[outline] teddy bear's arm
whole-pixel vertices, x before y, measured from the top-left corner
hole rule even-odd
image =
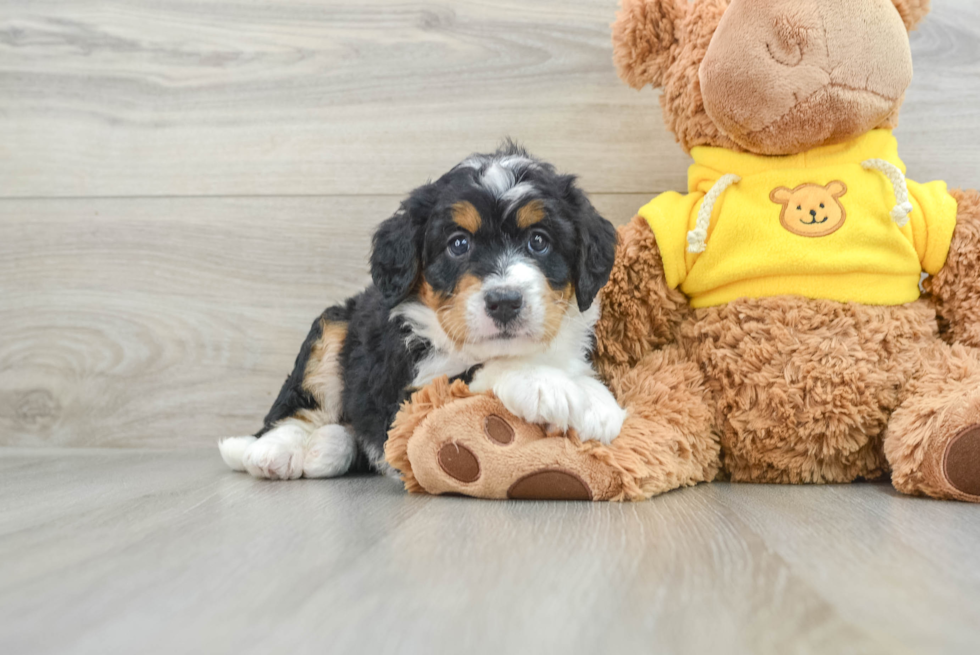
[[[645,219],[637,215],[629,224],[620,227],[618,231],[619,242],[614,266],[608,283],[601,292],[601,317],[596,326],[596,349],[593,362],[601,377],[607,381],[633,367],[646,355],[675,341],[679,325],[691,311],[686,298],[681,292],[668,286],[659,249],[654,234]]]
[[[955,190],[950,192],[958,203],[957,222],[945,265],[939,273],[923,282],[925,289],[930,292],[940,316],[944,335],[948,340],[980,348],[980,192]]]

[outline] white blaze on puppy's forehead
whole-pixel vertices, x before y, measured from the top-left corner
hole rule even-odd
[[[522,182],[515,185],[503,193],[500,198],[506,205],[506,211],[508,214],[521,204],[525,198],[535,191],[535,187],[531,184],[526,182]]]
[[[498,159],[500,165],[515,171],[515,172],[535,167],[535,162],[531,159],[521,155],[512,155],[508,156],[505,156]]]
[[[480,177],[480,184],[498,198],[502,197],[516,182],[515,176],[512,170],[501,165],[498,161],[493,161],[482,173]]]
[[[520,178],[525,171],[536,166],[535,161],[523,155],[488,156],[476,155],[459,164],[457,168],[470,168],[479,171],[478,184],[489,192],[496,198],[502,198],[507,192],[520,184]],[[524,194],[523,190],[518,195]]]
[[[469,158],[458,164],[456,168],[469,168],[478,170],[483,168],[489,160],[486,157],[477,155]]]

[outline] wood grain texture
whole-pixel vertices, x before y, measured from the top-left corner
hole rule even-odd
[[[617,5],[612,0],[556,0],[472,2],[378,0],[186,2],[44,0],[4,4],[0,28],[0,177],[4,196],[336,194],[401,194],[477,150],[492,149],[505,136],[512,136],[568,170],[579,171],[594,192],[636,192],[650,190],[658,179],[683,184],[685,158],[664,131],[655,95],[635,93],[617,80],[612,63],[609,27]]]
[[[491,148],[509,134],[564,168],[579,172],[591,192],[654,192],[682,187],[687,160],[663,126],[655,91],[632,92],[615,77],[608,28],[618,4],[613,0],[459,1],[334,0],[317,2],[245,0],[150,1],[6,0],[0,8],[0,196],[69,196],[402,193],[474,151]],[[974,184],[980,170],[975,114],[980,98],[980,7],[970,0],[943,0],[913,39],[917,70],[900,129],[905,154],[919,178],[947,177],[955,184]]]
[[[497,502],[407,496],[393,479],[370,477],[322,481],[265,482],[225,470],[215,451],[0,450],[0,651],[17,655],[167,653],[588,653],[862,653],[976,653],[980,645],[980,550],[975,506],[899,497],[882,484],[811,487],[712,484],[683,490],[640,504]]]
[[[626,89],[612,70],[609,28],[616,0],[552,0],[477,2],[178,0],[0,0],[0,445],[168,446],[210,443],[218,435],[252,432],[274,396],[314,315],[365,285],[369,236],[407,190],[438,174],[469,152],[491,148],[505,135],[513,135],[564,170],[577,173],[603,214],[621,224],[658,191],[684,188],[688,160],[663,126],[656,92]],[[980,46],[980,5],[968,0],[942,0],[912,40],[917,73],[903,113],[900,141],[913,179],[946,178],[954,186],[980,186]]]
[[[396,211],[398,197],[326,197],[318,198],[0,200],[0,400],[0,445],[167,446],[212,443],[217,436],[254,433],[288,373],[309,326],[324,308],[361,290],[369,281],[367,261],[370,239],[378,222]],[[615,195],[593,197],[598,210],[610,216],[631,216],[646,196]]]

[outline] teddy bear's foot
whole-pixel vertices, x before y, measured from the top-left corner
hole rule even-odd
[[[452,407],[436,409],[419,425],[407,446],[407,453],[414,477],[425,491],[432,494],[457,494],[483,498],[541,500],[607,500],[621,492],[621,482],[615,472],[607,465],[588,454],[590,448],[572,437],[546,433],[541,426],[525,422],[508,412],[499,400],[491,396],[480,395],[458,400]]]
[[[947,445],[942,459],[942,473],[947,484],[963,494],[975,497],[976,502],[980,502],[980,424],[974,424],[962,430],[954,436]]]
[[[915,383],[915,392],[893,413],[885,434],[884,451],[892,470],[892,483],[902,493],[980,503],[980,350],[957,345],[940,344],[935,349],[924,353],[923,375]]]

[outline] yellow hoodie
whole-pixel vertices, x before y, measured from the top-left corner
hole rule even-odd
[[[742,297],[789,295],[877,305],[901,305],[918,299],[921,273],[935,274],[944,266],[956,221],[957,205],[942,181],[922,185],[907,180],[908,204],[904,204],[905,166],[898,157],[896,140],[888,130],[876,130],[848,143],[818,148],[795,156],[765,157],[710,147],[693,148],[687,196],[671,192],[659,196],[639,211],[654,231],[663,260],[668,285],[685,293],[695,308],[720,305]],[[703,204],[705,208],[700,227],[697,220]]]

